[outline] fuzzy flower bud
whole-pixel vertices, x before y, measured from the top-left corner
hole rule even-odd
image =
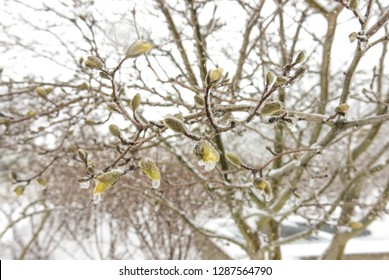
[[[186,126],[182,121],[177,118],[173,117],[166,117],[163,121],[166,126],[172,130],[177,133],[184,134],[187,130]]]
[[[141,170],[148,178],[152,180],[152,187],[154,188],[158,188],[160,185],[160,174],[158,168],[152,159],[147,158],[143,158],[138,164],[138,165]]]
[[[297,56],[295,62],[295,64],[300,64],[304,62],[305,62],[307,54],[306,51],[300,51]]]
[[[273,115],[278,112],[282,110],[283,106],[281,102],[279,101],[270,101],[266,103],[265,103],[260,110],[260,112],[259,113],[264,116],[269,116]]]
[[[218,68],[209,71],[207,77],[206,76],[206,81],[208,85],[216,85],[221,79],[223,71],[223,69],[218,67]]]
[[[351,107],[348,104],[344,103],[341,104],[335,108],[336,115],[337,114],[342,116],[346,116],[345,115],[349,109]]]
[[[124,173],[122,170],[114,169],[104,173],[103,173],[95,177],[96,185],[93,191],[94,203],[99,203],[101,199],[101,194],[107,189],[114,185],[121,177]]]
[[[131,109],[134,111],[136,111],[139,106],[140,106],[141,102],[141,96],[138,92],[132,99],[130,103]]]
[[[24,193],[25,189],[26,186],[24,185],[19,185],[15,187],[14,192],[16,195],[17,196],[19,197],[20,196]]]
[[[117,125],[113,124],[109,125],[109,131],[112,136],[120,138],[121,137],[121,133],[120,129]]]
[[[126,52],[126,58],[135,58],[146,53],[151,50],[153,46],[152,45],[150,42],[143,40],[140,40],[136,41],[129,46]]]
[[[276,77],[275,76],[273,72],[271,71],[269,71],[266,75],[266,85],[269,86],[274,82]]]
[[[91,69],[102,69],[103,67],[104,66],[102,61],[98,58],[94,56],[88,56],[87,60],[84,61],[85,66]]]
[[[199,166],[204,166],[206,171],[210,171],[215,168],[216,164],[218,163],[220,159],[220,155],[219,154],[216,150],[208,141],[204,140],[197,142],[193,149],[193,154],[197,157]]]
[[[228,161],[234,165],[238,167],[241,167],[242,163],[243,163],[240,157],[237,155],[233,153],[229,152],[228,152],[224,154],[226,155],[225,156]]]

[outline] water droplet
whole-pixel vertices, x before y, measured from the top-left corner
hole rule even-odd
[[[90,181],[85,181],[87,182],[83,182],[79,183],[79,188],[82,189],[88,189],[90,186]]]
[[[101,194],[96,194],[94,195],[93,196],[93,201],[95,204],[99,204],[101,201]]]
[[[155,188],[159,188],[160,184],[160,180],[153,180],[152,183],[152,187]]]
[[[315,179],[314,178],[310,178],[309,183],[309,187],[313,187],[315,182]]]

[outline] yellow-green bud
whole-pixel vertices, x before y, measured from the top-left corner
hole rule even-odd
[[[101,194],[107,189],[109,188],[117,182],[121,177],[124,173],[122,170],[114,169],[112,170],[101,174],[95,177],[96,184],[94,189],[93,191],[94,203],[99,203],[101,198]]]
[[[46,182],[43,178],[39,177],[41,178],[37,178],[37,180],[36,180],[40,185],[44,187],[45,185],[46,187]]]
[[[148,178],[152,180],[152,187],[154,188],[158,188],[160,184],[160,181],[161,177],[158,168],[152,159],[146,158],[144,158],[139,161],[138,165],[141,170]]]
[[[96,122],[95,121],[90,119],[86,119],[85,122],[86,125],[90,125],[91,126],[96,124]]]
[[[80,159],[85,162],[87,161],[87,152],[83,149],[78,149],[78,150],[77,152]]]
[[[288,81],[286,77],[280,76],[279,75],[276,79],[276,83],[278,86],[282,86],[283,85]]]
[[[350,43],[353,43],[358,37],[358,33],[356,32],[352,32],[351,34],[350,32],[349,39]]]
[[[340,115],[342,116],[346,116],[345,115],[349,109],[350,106],[348,104],[344,103],[341,104],[335,108],[335,112]]]
[[[306,55],[306,51],[300,51],[297,56],[295,62],[295,64],[300,64],[304,62],[305,62],[307,54]]]
[[[16,196],[20,196],[24,193],[25,189],[26,186],[24,185],[19,185],[15,187],[14,191],[16,195]]]
[[[177,113],[173,115],[174,117],[182,121],[184,121],[184,118],[181,114]]]
[[[266,75],[266,85],[268,85],[268,86],[272,84],[275,80],[276,77],[275,76],[273,72],[271,71],[269,71]]]
[[[207,84],[210,85],[214,85],[216,84],[220,81],[222,76],[223,70],[223,69],[219,67],[217,68],[209,71],[207,77]]]
[[[87,60],[84,61],[85,66],[91,69],[102,69],[104,65],[102,61],[98,58],[94,56],[88,56]]]
[[[215,168],[216,164],[218,163],[220,159],[220,155],[219,154],[216,150],[208,141],[204,140],[197,142],[193,149],[193,154],[197,157],[199,166],[204,166],[206,171],[209,171]]]
[[[184,134],[187,130],[187,129],[184,123],[180,120],[174,117],[166,117],[163,121],[166,126],[172,130],[177,133]]]
[[[110,124],[112,125],[109,125],[109,131],[112,136],[120,138],[121,136],[121,132],[119,127],[114,124]]]
[[[37,112],[33,109],[31,109],[27,114],[27,116],[31,118],[35,118],[37,116]]]
[[[135,58],[148,52],[151,50],[153,46],[152,45],[150,42],[142,40],[138,40],[130,45],[127,50],[126,53],[126,58]]]
[[[204,106],[205,102],[204,99],[205,98],[199,95],[195,95],[194,98],[195,101],[198,105],[203,106]]]
[[[101,71],[100,70],[99,75],[101,78],[110,80],[110,76],[105,72]]]
[[[307,72],[309,68],[306,66],[301,66],[303,67],[299,67],[295,72],[295,75],[298,77],[302,77]]]
[[[39,86],[35,88],[35,91],[40,97],[45,98],[46,98],[48,93],[47,92],[43,87],[39,87]]]
[[[139,106],[141,103],[141,96],[138,92],[132,99],[130,105],[131,105],[131,109],[134,111],[136,111]]]
[[[94,175],[95,174],[95,170],[93,165],[88,165],[87,169],[87,173],[91,175]]]
[[[259,113],[264,116],[270,116],[282,110],[283,106],[281,102],[279,101],[270,101],[266,103],[265,103],[260,110],[260,112]]]
[[[254,187],[255,187],[260,190],[264,190],[263,191],[267,188],[271,188],[271,186],[269,182],[260,177],[258,177],[254,179],[253,183]]]
[[[88,90],[89,88],[89,87],[88,83],[84,82],[81,83],[81,84],[77,86],[77,89],[81,91],[82,90]]]
[[[358,8],[359,4],[359,0],[350,0],[349,5],[350,10],[354,11]]]
[[[17,179],[18,181],[18,176],[16,172],[12,171],[11,174],[11,178],[16,181]]]
[[[225,153],[225,155],[226,159],[234,165],[238,167],[241,167],[242,163],[243,163],[240,157],[237,155],[233,153],[229,152]]]

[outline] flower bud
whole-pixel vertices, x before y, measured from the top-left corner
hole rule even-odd
[[[268,101],[270,102],[265,103],[260,110],[260,112],[259,113],[264,116],[270,116],[282,110],[283,106],[281,102],[279,101]]]
[[[279,86],[283,86],[288,80],[287,78],[282,76],[278,76],[276,79],[276,84]]]
[[[43,98],[47,98],[47,94],[48,94],[46,90],[42,87],[39,87],[39,86],[35,88],[35,92],[41,97]]]
[[[359,5],[359,0],[350,0],[349,5],[350,10],[354,11],[357,10],[357,9]]]
[[[358,33],[357,32],[353,32],[349,34],[349,39],[350,43],[353,43],[358,37]]]
[[[253,183],[254,187],[255,187],[260,190],[264,191],[267,188],[271,188],[271,186],[269,182],[260,177],[258,177],[254,179]]]
[[[220,155],[219,154],[216,150],[208,141],[204,140],[197,142],[193,149],[193,154],[197,157],[199,166],[204,166],[206,171],[210,171],[215,168],[216,164],[218,163],[220,159]]]
[[[225,156],[228,161],[234,165],[238,167],[241,167],[242,163],[243,163],[240,157],[237,155],[233,153],[229,152],[228,152],[224,154],[226,155]]]
[[[121,177],[124,173],[122,170],[117,169],[113,169],[105,173],[103,173],[95,177],[96,185],[93,191],[94,202],[96,203],[96,204],[100,202],[101,198],[101,194],[107,189],[109,188],[117,182]]]
[[[17,196],[19,197],[20,196],[24,193],[25,189],[26,186],[24,185],[19,185],[15,187],[14,191],[16,195]]]
[[[88,83],[84,82],[81,83],[81,84],[77,86],[77,89],[81,91],[84,90],[88,90],[89,88],[89,87]]]
[[[306,51],[300,51],[297,56],[295,62],[295,64],[300,64],[304,62],[305,62],[306,58]]]
[[[272,71],[268,71],[270,72],[267,72],[266,77],[266,85],[268,86],[272,84],[273,84],[273,81],[274,83],[276,77],[275,76],[273,72]]]
[[[337,114],[342,116],[346,116],[345,115],[349,109],[350,106],[348,104],[344,103],[341,104],[335,108],[336,115]]]
[[[166,126],[172,130],[177,133],[184,134],[187,130],[187,129],[184,123],[180,120],[174,117],[166,117],[163,121]]]
[[[295,76],[300,77],[304,76],[306,72],[307,72],[309,68],[306,66],[302,66],[298,68],[295,72]]]
[[[101,78],[110,80],[111,78],[106,72],[102,71],[101,72],[100,70],[99,75]]]
[[[91,69],[102,69],[104,65],[102,61],[98,58],[94,56],[88,56],[87,60],[84,61],[85,66]]]
[[[42,187],[46,186],[46,181],[41,177],[39,178],[36,179],[36,180],[40,186],[41,185]]]
[[[203,106],[204,106],[205,102],[203,97],[199,95],[195,95],[194,98],[195,101],[198,105]]]
[[[154,188],[158,188],[160,184],[160,174],[158,168],[155,164],[153,160],[148,158],[145,158],[140,161],[139,160],[138,166],[141,170],[148,178],[152,180],[152,187]]]
[[[132,99],[130,105],[132,110],[135,111],[136,111],[139,106],[141,103],[141,96],[138,92]]]
[[[146,53],[151,50],[153,46],[152,45],[150,42],[142,40],[138,40],[130,45],[127,50],[126,53],[126,58],[135,58]]]
[[[119,127],[114,124],[110,124],[112,125],[109,125],[109,131],[112,136],[120,138],[121,136],[121,132]]]
[[[207,85],[216,85],[221,79],[223,71],[223,69],[218,67],[218,68],[209,71],[206,79]]]
[[[77,152],[80,159],[85,162],[87,161],[87,152],[83,149],[78,149],[78,150]]]
[[[37,112],[33,109],[31,109],[27,114],[27,116],[31,118],[35,118],[37,116]]]

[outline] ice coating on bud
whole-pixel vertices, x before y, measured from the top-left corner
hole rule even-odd
[[[109,125],[109,131],[112,136],[120,138],[121,134],[120,128],[114,124],[110,124],[112,125]]]
[[[88,56],[87,60],[84,61],[85,66],[91,69],[102,69],[104,65],[102,61],[98,58],[94,56]]]
[[[207,77],[207,84],[210,85],[214,85],[216,84],[220,81],[222,76],[223,70],[223,69],[219,67],[217,68],[209,71]]]
[[[184,123],[180,120],[174,117],[166,117],[163,121],[166,126],[175,132],[178,133],[182,134],[186,132],[187,129]]]
[[[240,167],[242,165],[242,161],[241,158],[237,155],[233,153],[229,152],[227,153],[225,153],[225,155],[226,159],[234,165],[238,167]]]
[[[305,62],[307,54],[306,55],[306,51],[300,51],[297,56],[295,62],[296,64],[300,64],[304,62]]]
[[[136,41],[129,46],[126,52],[126,58],[135,58],[146,53],[151,50],[153,46],[152,45],[150,42],[143,40],[140,40]]]
[[[132,110],[135,111],[136,111],[139,106],[141,103],[141,96],[138,92],[132,99],[130,105]]]
[[[158,188],[160,185],[160,178],[161,178],[158,167],[156,165],[152,159],[148,158],[145,158],[140,161],[139,161],[138,165],[141,170],[148,178],[152,180],[152,187],[154,188]]]
[[[279,101],[270,101],[266,103],[265,103],[260,110],[260,112],[259,113],[264,116],[270,116],[282,110],[283,108],[283,104]]]
[[[219,154],[216,150],[208,141],[204,140],[197,142],[193,149],[193,154],[197,157],[199,165],[204,167],[206,171],[210,171],[215,168],[216,164],[218,163],[220,159],[220,155]]]
[[[116,183],[121,177],[124,173],[122,170],[116,169],[114,169],[107,172],[101,174],[95,177],[96,186],[95,187],[93,191],[94,202],[96,203],[100,202],[100,197],[102,193]]]
[[[269,71],[266,75],[266,85],[270,85],[274,83],[272,82],[274,82],[276,77],[275,76],[273,72],[271,71]]]

